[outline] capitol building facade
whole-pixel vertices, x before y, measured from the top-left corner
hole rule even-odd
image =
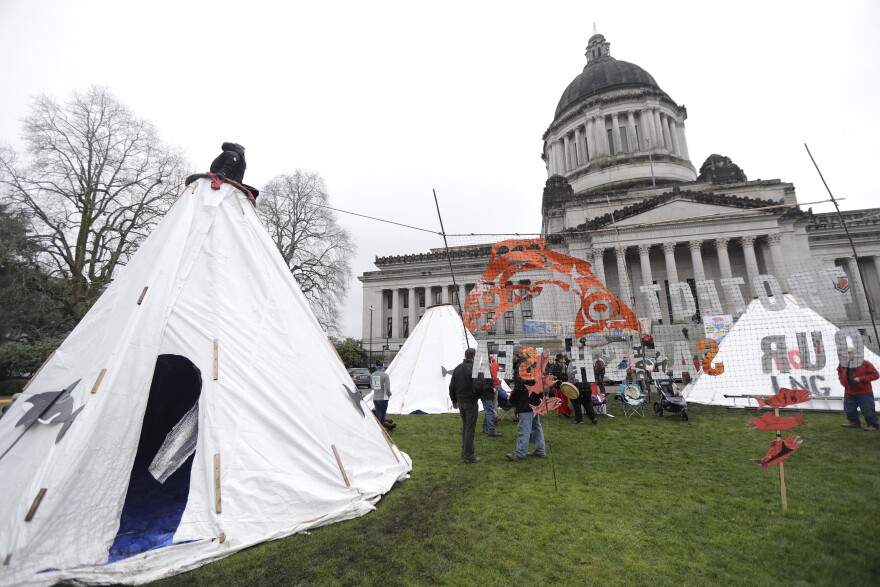
[[[548,249],[590,263],[593,275],[631,308],[659,343],[678,341],[707,314],[726,314],[738,319],[753,299],[777,292],[795,295],[837,326],[857,328],[870,348],[879,349],[870,319],[874,300],[880,300],[880,208],[842,212],[860,257],[857,264],[843,226],[836,213],[817,213],[799,208],[794,186],[778,179],[752,181],[730,158],[712,153],[697,169],[691,161],[686,134],[687,110],[675,102],[642,67],[611,57],[610,44],[602,34],[594,34],[586,47],[586,67],[566,86],[543,138],[542,158],[549,176],[543,189],[542,234]],[[428,306],[443,303],[462,304],[486,270],[493,246],[475,244],[450,249],[455,285],[445,249],[375,258],[376,269],[358,277],[363,284],[363,344],[389,358],[404,344]],[[492,351],[530,340],[529,320],[567,321],[577,312],[577,302],[564,302],[558,295],[528,297],[501,316],[483,315],[478,337]],[[540,344],[570,350],[571,340],[546,341]],[[522,275],[525,286],[541,275]],[[617,350],[600,351],[616,361]],[[862,279],[870,295],[863,294]]]

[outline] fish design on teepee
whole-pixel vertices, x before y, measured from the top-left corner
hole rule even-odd
[[[776,439],[770,442],[768,451],[762,459],[749,459],[753,462],[761,465],[764,472],[771,466],[778,466],[780,474],[780,488],[782,509],[787,511],[787,497],[783,462],[802,446],[803,440],[800,436],[794,435],[782,438],[781,430],[790,430],[800,425],[807,426],[804,420],[802,411],[792,417],[779,416],[779,409],[788,406],[810,401],[811,397],[809,390],[781,388],[779,392],[769,397],[759,396],[754,396],[760,408],[769,407],[774,408],[774,414],[766,414],[747,423],[747,426],[755,430],[776,430]]]

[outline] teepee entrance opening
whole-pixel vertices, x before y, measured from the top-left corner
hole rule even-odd
[[[167,354],[158,357],[150,389],[149,397],[143,420],[138,447],[120,520],[119,531],[110,550],[109,563],[149,550],[171,544],[185,508],[189,492],[191,467],[195,453],[195,445],[198,435],[198,402],[202,387],[202,380],[200,370],[185,357]]]

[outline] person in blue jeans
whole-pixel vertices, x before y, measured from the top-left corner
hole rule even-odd
[[[854,348],[850,347],[847,350],[847,356],[837,368],[839,380],[845,391],[844,400],[844,410],[848,422],[840,426],[847,428],[860,428],[859,409],[866,422],[865,431],[878,432],[878,419],[875,408],[872,383],[878,379],[880,375],[874,365],[864,359],[863,352],[856,356]]]
[[[375,364],[376,368],[374,372],[371,376],[371,388],[374,392],[373,401],[376,416],[379,421],[385,428],[390,429],[396,428],[396,424],[386,418],[388,405],[391,394],[390,383],[390,378],[385,371],[384,365],[381,360],[377,360]]]
[[[520,347],[514,347],[515,358],[513,367],[514,373],[514,388],[511,395],[511,401],[519,418],[517,443],[515,451],[506,455],[507,460],[516,461],[524,459],[528,456],[546,457],[546,449],[540,416],[533,412],[532,407],[539,405],[542,398],[541,394],[530,394],[526,387],[526,382],[521,378],[520,367],[526,358]],[[528,447],[530,443],[534,444],[534,452],[528,453]]]

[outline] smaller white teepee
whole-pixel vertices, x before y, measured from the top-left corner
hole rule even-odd
[[[388,412],[394,414],[425,413],[431,414],[457,412],[452,407],[448,390],[452,370],[463,361],[466,348],[477,348],[477,340],[464,328],[462,320],[451,304],[442,304],[429,307],[404,345],[390,365],[387,372],[390,378],[392,395],[389,401]]]
[[[721,343],[713,364],[723,363],[724,373],[712,376],[702,371],[682,392],[688,402],[736,407],[757,407],[757,401],[748,396],[774,394],[774,384],[779,388],[806,388],[812,392],[814,400],[796,405],[797,409],[842,410],[844,390],[837,376],[838,352],[835,336],[839,328],[807,306],[800,306],[792,296],[785,295],[785,308],[778,311],[766,309],[758,299],[754,300]],[[787,373],[780,372],[777,359],[765,365],[765,341],[769,337],[784,340],[788,359]],[[865,347],[863,358],[880,368],[880,358]],[[805,349],[799,349],[799,336],[802,342],[809,341]],[[811,343],[814,335],[818,337],[818,346]],[[821,359],[817,355],[816,348],[820,349]],[[875,381],[875,402],[878,386]]]

